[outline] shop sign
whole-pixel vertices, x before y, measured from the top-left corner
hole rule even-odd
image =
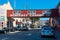
[[[8,10],[7,13],[7,17],[13,17],[11,16],[15,17],[13,16],[18,17],[18,16],[21,17],[39,17],[43,15],[42,12],[42,11],[37,10],[39,11],[34,10],[36,11],[32,11],[26,10],[28,11],[24,10],[23,11],[21,10]]]
[[[9,15],[12,16],[16,16],[27,17],[32,17],[39,16],[43,16],[40,14],[35,14],[31,15],[30,13],[30,15],[26,14],[23,14],[19,15]]]

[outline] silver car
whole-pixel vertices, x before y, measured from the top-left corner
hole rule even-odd
[[[41,36],[54,36],[54,30],[50,27],[43,27],[41,31]]]

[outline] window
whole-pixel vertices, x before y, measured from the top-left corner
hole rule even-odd
[[[34,10],[29,10],[28,13],[31,14],[35,14],[37,12]]]
[[[46,14],[51,14],[50,10],[46,10],[45,13]]]
[[[60,15],[60,5],[59,7],[59,17]]]
[[[20,13],[20,11],[13,11],[12,13],[16,15],[19,15]]]
[[[5,19],[5,17],[4,16],[0,16],[0,21],[4,21]]]
[[[60,12],[60,5],[59,7],[59,14]]]
[[[58,22],[60,25],[60,17],[58,17]]]
[[[1,8],[0,9],[0,14],[4,14],[5,10]]]

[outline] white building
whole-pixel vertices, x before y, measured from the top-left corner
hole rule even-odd
[[[6,25],[7,19],[7,13],[6,15],[8,9],[9,10],[13,10],[13,8],[11,6],[9,0],[8,2],[2,5],[0,5],[0,27],[2,27],[2,24],[1,24],[3,21],[3,27],[4,27],[8,26]]]

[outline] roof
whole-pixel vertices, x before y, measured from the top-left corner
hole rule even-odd
[[[60,1],[56,7],[57,10],[60,5]]]

